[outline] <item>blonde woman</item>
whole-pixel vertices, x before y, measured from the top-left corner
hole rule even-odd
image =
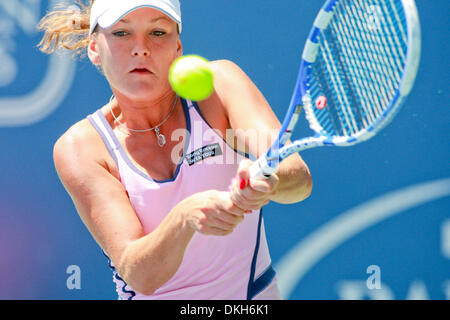
[[[85,119],[73,125],[59,138],[54,147],[54,162],[60,178],[73,201],[81,218],[110,261],[120,299],[280,299],[275,273],[272,267],[260,209],[269,202],[290,203],[302,201],[310,194],[312,182],[308,169],[298,154],[285,160],[270,179],[249,179],[249,154],[256,157],[266,149],[276,131],[281,125],[263,96],[240,68],[232,62],[224,60],[210,62],[215,78],[215,92],[209,99],[198,102],[187,101],[176,96],[168,81],[168,70],[173,61],[184,53],[180,36],[182,28],[179,0],[95,0],[85,5],[78,3],[82,11],[61,8],[46,15],[39,26],[45,33],[40,45],[42,51],[50,54],[61,47],[79,53],[86,52],[91,62],[102,71],[113,93],[112,98]],[[253,143],[242,132],[255,132],[258,137],[269,137],[266,141]],[[230,139],[229,132],[241,132]]]

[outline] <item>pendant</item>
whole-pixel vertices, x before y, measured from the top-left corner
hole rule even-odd
[[[166,139],[164,135],[159,133],[159,129],[157,126],[155,129],[155,133],[157,137],[158,143],[159,146],[162,147],[166,144]]]

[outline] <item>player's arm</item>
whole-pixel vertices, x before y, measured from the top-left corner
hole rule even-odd
[[[234,130],[239,144],[244,145],[247,150],[257,157],[266,152],[272,143],[277,137],[281,124],[264,97],[247,75],[235,63],[225,60],[211,62],[215,78],[215,94],[210,98],[214,103],[222,105],[227,115],[230,125]],[[281,203],[292,203],[301,201],[310,195],[312,187],[312,180],[308,167],[298,153],[296,153],[285,159],[278,168],[276,175],[279,179],[276,186],[275,194],[271,196],[271,200]],[[249,162],[245,162],[240,168],[239,174],[245,179],[247,175]]]
[[[225,235],[231,232],[233,228],[241,219],[226,221],[211,221],[204,212],[210,203],[220,203],[216,198],[208,203],[208,196],[215,198],[218,194],[200,194],[193,196],[178,204],[173,209],[156,229],[149,234],[145,234],[142,226],[130,203],[129,199],[121,182],[110,173],[105,164],[95,157],[98,153],[98,145],[86,142],[101,138],[93,135],[87,135],[73,128],[56,142],[54,149],[54,161],[59,177],[70,195],[81,218],[97,242],[113,262],[117,271],[126,282],[134,289],[144,294],[151,294],[173,276],[179,267],[183,258],[185,249],[192,237],[195,231],[219,235]]]

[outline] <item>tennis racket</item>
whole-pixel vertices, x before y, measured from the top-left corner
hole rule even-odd
[[[421,35],[418,15],[414,0],[327,0],[315,20],[304,48],[297,81],[290,105],[277,138],[268,151],[257,159],[250,169],[250,176],[255,177],[267,177],[275,172],[279,163],[291,154],[315,147],[326,146],[350,146],[370,139],[389,123],[397,113],[411,90],[416,76],[420,59],[421,43]],[[299,118],[301,109],[305,110],[306,118],[315,135],[298,140],[286,145]]]

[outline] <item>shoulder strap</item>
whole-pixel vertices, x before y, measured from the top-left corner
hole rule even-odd
[[[106,146],[111,155],[117,164],[117,160],[120,155],[121,146],[111,127],[107,121],[101,110],[99,110],[93,114],[92,114],[87,117],[90,122],[100,135]]]

